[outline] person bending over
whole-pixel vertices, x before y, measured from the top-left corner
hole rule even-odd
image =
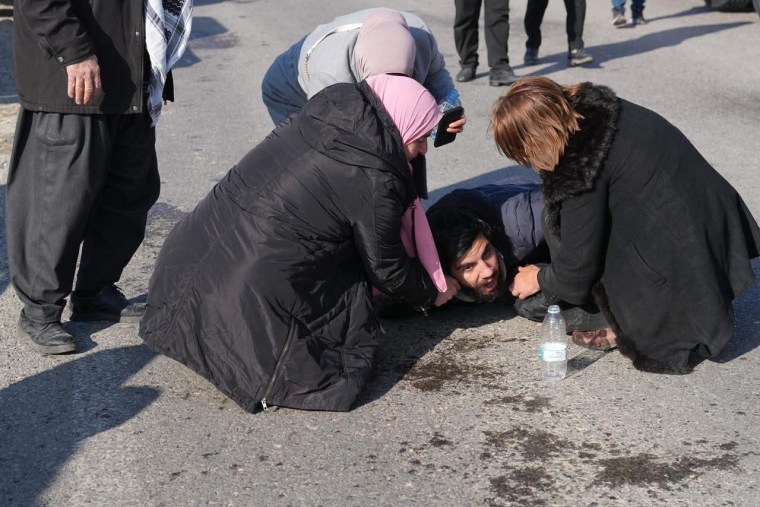
[[[150,349],[176,359],[206,378],[246,410],[253,412],[271,405],[314,410],[348,411],[371,373],[379,326],[371,303],[371,287],[420,308],[444,304],[458,288],[456,281],[425,267],[437,265],[437,256],[413,258],[406,251],[403,224],[414,215],[413,244],[433,244],[413,179],[411,162],[425,158],[429,133],[442,116],[432,95],[420,84],[405,76],[378,75],[356,84],[341,83],[326,88],[252,150],[219,182],[202,202],[171,231],[161,249],[149,287],[146,313],[139,332]]]
[[[537,170],[542,178],[545,207],[545,229],[550,240],[551,263],[546,266],[529,265],[521,268],[513,281],[512,294],[524,300],[541,290],[550,304],[562,301],[571,304],[597,303],[614,333],[618,349],[633,360],[634,367],[646,371],[681,374],[690,372],[700,360],[717,356],[732,336],[734,319],[732,301],[755,281],[750,259],[759,256],[760,229],[739,194],[704,158],[677,128],[654,112],[617,96],[611,88],[586,82],[564,87],[544,76],[519,79],[493,106],[491,126],[498,149],[512,160]]]

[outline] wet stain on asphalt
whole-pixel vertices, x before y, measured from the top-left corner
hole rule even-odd
[[[437,447],[452,446],[453,442],[440,433],[436,431],[433,436],[429,442],[433,447]]]
[[[406,375],[406,379],[411,381],[412,386],[423,391],[441,391],[446,384],[459,382],[468,383],[479,380],[492,379],[498,377],[498,372],[485,366],[469,363],[463,360],[463,358],[452,355],[440,355],[431,360],[415,364]]]
[[[664,490],[669,490],[672,485],[698,476],[709,470],[721,470],[734,469],[738,467],[738,456],[731,454],[724,454],[714,458],[706,459],[687,456],[681,457],[670,463],[663,463],[651,454],[642,453],[636,455],[616,458],[600,459],[597,463],[603,468],[598,475],[598,479],[613,488],[628,485],[642,486],[655,485]]]
[[[555,502],[550,498],[560,493],[548,471],[572,465],[573,459],[557,463],[571,451],[587,464],[597,465],[598,470],[592,481],[587,484],[587,488],[603,486],[612,490],[625,486],[649,488],[648,493],[653,498],[659,497],[658,491],[668,491],[710,471],[734,470],[739,468],[739,455],[726,453],[711,457],[687,455],[668,460],[649,453],[641,453],[624,456],[608,457],[620,453],[618,449],[609,449],[610,445],[593,442],[576,443],[559,437],[547,431],[522,428],[514,428],[504,432],[484,431],[485,443],[488,449],[480,455],[481,460],[488,461],[500,460],[503,456],[509,456],[509,461],[501,466],[509,472],[490,479],[491,490],[496,496],[484,499],[485,503],[495,505],[518,503],[522,505],[543,505]],[[715,449],[732,450],[739,445],[733,441],[716,445]],[[710,445],[709,441],[701,438],[697,443]]]
[[[552,483],[551,477],[543,467],[526,467],[513,470],[510,474],[500,476],[490,479],[491,490],[495,493],[498,498],[519,505],[548,505],[548,501],[535,497],[536,491],[545,491],[551,487]],[[491,505],[497,505],[493,499],[487,499],[487,503]]]

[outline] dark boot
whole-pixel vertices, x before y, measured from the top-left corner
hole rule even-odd
[[[131,303],[114,284],[102,289],[94,295],[82,295],[81,291],[76,291],[71,295],[72,313],[70,320],[75,321],[97,321],[128,322],[139,322],[145,312],[145,303]]]
[[[476,76],[476,68],[472,66],[463,66],[456,76],[456,82],[468,82],[474,80]]]
[[[489,86],[499,86],[510,85],[519,79],[514,73],[510,66],[505,66],[507,67],[493,68],[489,71]]]
[[[526,47],[525,55],[523,60],[525,65],[534,65],[538,63],[539,48]]]
[[[75,351],[75,344],[73,336],[63,329],[60,321],[56,321],[48,323],[43,323],[32,321],[26,318],[22,310],[19,321],[18,328],[18,337],[23,340],[28,339],[32,349],[42,354],[50,355],[70,353]]]

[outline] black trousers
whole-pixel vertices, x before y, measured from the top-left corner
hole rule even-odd
[[[24,305],[25,318],[40,322],[60,321],[66,298],[72,290],[77,261],[81,245],[81,256],[76,285],[77,290],[94,291],[116,282],[144,238],[148,211],[158,198],[160,186],[155,148],[155,131],[147,114],[117,115],[86,115],[33,112],[22,108],[19,113],[6,190],[6,226],[8,259],[11,282]]]
[[[478,28],[481,4],[484,6],[484,25],[488,64],[491,69],[503,68],[509,65],[508,52],[509,18],[509,0],[455,0],[455,7],[454,36],[456,48],[460,58],[460,65],[464,67],[478,67]]]
[[[568,45],[569,50],[579,49],[584,48],[583,35],[583,29],[585,21],[586,0],[564,0],[566,12],[566,29]],[[524,25],[527,36],[526,47],[536,49],[540,47],[542,41],[541,30],[541,26],[544,14],[548,4],[548,0],[528,0],[527,4],[527,8],[524,20]]]

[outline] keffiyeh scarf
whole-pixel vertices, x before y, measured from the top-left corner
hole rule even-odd
[[[153,127],[157,124],[163,101],[163,92],[168,72],[177,62],[185,51],[191,29],[193,0],[144,0],[146,27],[145,32],[147,49],[151,64],[151,74],[148,85],[148,107]]]

